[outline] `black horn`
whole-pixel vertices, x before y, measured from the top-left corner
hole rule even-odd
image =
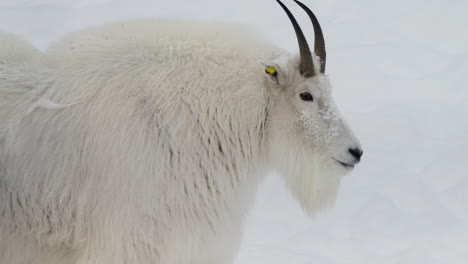
[[[313,25],[314,31],[314,36],[315,42],[314,49],[314,53],[320,58],[321,62],[320,68],[320,72],[323,73],[325,72],[326,64],[326,55],[325,42],[322,30],[318,20],[315,15],[307,6],[300,2],[296,0],[294,0],[308,15]]]
[[[311,52],[306,39],[299,25],[294,17],[287,7],[279,0],[276,0],[287,14],[294,28],[298,42],[299,46],[300,54],[300,69],[301,73],[306,77],[312,77],[315,73]]]

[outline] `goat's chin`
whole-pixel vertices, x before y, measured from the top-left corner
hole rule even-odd
[[[334,204],[340,184],[341,176],[347,173],[341,168],[332,163],[329,158],[321,157],[316,157],[320,155],[295,153],[286,157],[282,161],[278,161],[277,168],[284,179],[286,184],[295,198],[297,199],[301,206],[308,214],[312,216],[328,208]]]

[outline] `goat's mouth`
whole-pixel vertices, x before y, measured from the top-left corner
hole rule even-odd
[[[353,169],[355,166],[355,164],[349,164],[338,160],[334,158],[334,159],[337,163],[341,165],[347,169]]]

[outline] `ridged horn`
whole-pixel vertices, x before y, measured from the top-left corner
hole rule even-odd
[[[311,52],[306,39],[299,25],[294,17],[287,7],[279,0],[276,0],[283,9],[289,18],[294,28],[298,42],[299,46],[300,56],[300,72],[306,77],[312,77],[315,73]]]
[[[320,68],[320,72],[323,73],[325,72],[326,64],[326,51],[325,42],[322,30],[317,18],[316,17],[314,13],[305,5],[299,1],[295,0],[294,0],[308,15],[312,23],[314,30],[314,36],[315,42],[314,49],[314,53],[320,58],[321,62]]]

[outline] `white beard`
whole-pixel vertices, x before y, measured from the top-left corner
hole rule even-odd
[[[314,215],[319,212],[330,207],[334,204],[340,184],[340,169],[334,164],[326,158],[317,153],[308,152],[301,149],[283,145],[272,153],[282,153],[282,155],[274,160],[274,166],[284,178],[286,184],[295,198],[297,199],[304,210],[310,215]]]

